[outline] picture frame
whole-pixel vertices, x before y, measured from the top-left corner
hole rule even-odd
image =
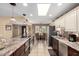
[[[7,30],[11,30],[11,25],[5,25],[5,29]]]

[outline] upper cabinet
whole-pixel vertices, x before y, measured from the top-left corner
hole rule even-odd
[[[64,16],[63,16],[59,18],[59,24],[60,22],[59,26],[61,27],[64,27],[66,25],[64,23],[65,19],[64,21]]]
[[[65,27],[64,21],[64,17],[63,16],[59,18],[54,22],[54,24],[56,27],[57,28],[61,27]]]
[[[56,28],[59,27],[59,23],[60,25],[59,20],[58,18],[54,23],[54,26],[55,24]]]
[[[79,7],[78,7],[76,8],[75,8],[62,16],[59,18],[54,22],[56,27],[64,27],[65,29],[65,31],[70,31],[77,32],[77,29],[79,32],[79,16],[78,18],[79,14]],[[78,20],[77,21],[77,19],[78,19]]]
[[[66,14],[65,17],[65,31],[71,31],[76,32],[77,31],[76,26],[77,28],[76,23],[76,10],[72,10]]]
[[[76,14],[77,18],[77,32],[79,32],[79,7],[77,7],[77,16]]]

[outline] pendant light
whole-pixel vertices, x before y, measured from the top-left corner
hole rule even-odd
[[[12,14],[11,21],[14,21],[15,23],[16,19],[14,17],[14,7],[17,5],[14,3],[10,3],[10,4],[12,7]]]
[[[28,21],[27,17],[26,19],[26,14],[23,14],[23,15],[25,19],[27,23]]]

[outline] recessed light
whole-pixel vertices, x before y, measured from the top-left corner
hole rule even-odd
[[[27,3],[23,3],[23,6],[28,6],[28,4]]]
[[[53,14],[49,14],[50,18],[52,15]]]
[[[56,4],[59,6],[60,6],[63,4],[61,3]]]
[[[33,16],[31,13],[30,16]]]

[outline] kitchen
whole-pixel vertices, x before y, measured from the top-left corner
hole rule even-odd
[[[0,25],[0,56],[79,56],[79,15],[78,17],[79,13],[79,4],[77,3],[59,3],[61,4],[55,3],[46,4],[42,3],[44,4],[32,3],[24,4],[25,6],[22,5],[22,3],[3,3],[1,4],[0,5],[0,22],[1,20]],[[50,10],[47,10],[48,12],[46,16],[45,15],[41,15],[44,11],[42,9],[42,13],[37,12],[37,10],[40,5],[42,6],[42,8],[40,7],[41,9],[47,6],[47,8]],[[40,14],[40,15],[39,17],[37,14]],[[48,7],[50,6],[51,8]]]

